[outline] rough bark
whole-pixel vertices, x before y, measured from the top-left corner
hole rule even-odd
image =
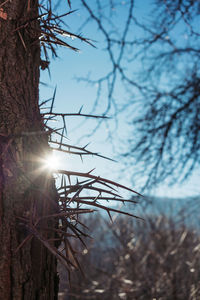
[[[40,159],[48,151],[47,138],[44,134],[35,134],[44,131],[38,105],[38,97],[40,53],[38,34],[39,22],[34,18],[38,15],[37,1],[18,0],[8,1],[0,0],[0,25],[0,299],[8,300],[12,299],[17,300],[56,299],[56,284],[57,276],[55,259],[35,236],[30,239],[16,252],[17,247],[31,233],[31,227],[39,217],[56,211],[56,194],[53,180],[47,172],[41,169],[41,163]],[[53,221],[50,222],[41,222],[36,226],[39,233],[46,239],[51,237],[50,231],[43,228],[54,226]],[[25,220],[30,220],[27,224]]]

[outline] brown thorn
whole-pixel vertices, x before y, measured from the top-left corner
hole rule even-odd
[[[17,31],[17,32],[19,36],[23,46],[25,50],[26,52],[27,50],[27,48],[24,41],[22,36],[20,32],[21,31]]]

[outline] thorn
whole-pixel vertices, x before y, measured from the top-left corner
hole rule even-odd
[[[20,32],[21,31],[17,31],[23,46],[26,52],[27,50],[27,48],[24,41],[22,36]]]
[[[64,129],[65,131],[64,126],[61,134],[60,146],[60,150],[61,148],[62,143],[64,136]]]
[[[79,114],[81,114],[82,108],[83,110],[83,105],[82,105],[78,113]]]
[[[80,157],[83,164],[83,158],[81,154],[80,153]]]
[[[72,186],[71,181],[70,175],[67,175],[70,186],[71,184]]]
[[[112,223],[113,223],[113,220],[109,210],[107,210],[107,212]]]
[[[51,114],[52,112],[55,99],[56,92],[57,86],[56,86],[54,90],[53,97],[52,96],[52,101],[50,111]]]
[[[84,149],[86,149],[90,143],[86,144],[83,148]]]
[[[87,173],[87,174],[91,174],[96,168],[94,168]]]
[[[71,10],[71,2],[72,1],[68,0],[68,4]]]
[[[61,183],[61,187],[65,186],[64,185],[64,175],[62,173]]]
[[[67,128],[65,118],[66,117],[62,116],[64,127],[66,135],[67,137]]]

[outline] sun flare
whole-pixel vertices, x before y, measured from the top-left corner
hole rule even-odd
[[[50,154],[45,157],[43,161],[44,165],[44,167],[50,170],[55,170],[59,168],[59,162],[58,158],[55,154],[54,152]]]

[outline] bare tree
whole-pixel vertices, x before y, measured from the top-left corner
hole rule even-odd
[[[127,154],[128,158],[135,156],[136,161],[139,158],[144,161],[144,166],[141,171],[148,176],[147,185],[159,183],[169,177],[171,184],[178,181],[185,180],[200,163],[199,124],[200,100],[199,96],[200,86],[199,61],[200,53],[199,34],[197,30],[198,17],[200,8],[198,1],[156,1],[157,10],[154,15],[153,20],[150,26],[143,25],[136,21],[136,25],[144,30],[146,37],[140,41],[142,44],[141,52],[145,75],[142,78],[144,84],[141,110],[133,123],[136,128],[137,135],[135,140],[130,138],[130,150]]]
[[[107,89],[108,105],[106,111],[115,109],[115,115],[122,110],[129,113],[127,117],[132,127],[127,145],[129,149],[124,155],[128,166],[134,166],[134,179],[144,176],[145,180],[144,185],[149,187],[168,179],[173,183],[187,179],[198,166],[200,161],[199,144],[199,114],[200,110],[199,97],[200,80],[199,69],[200,46],[198,29],[200,5],[199,1],[189,0],[173,1],[163,0],[142,2],[142,7],[140,1],[114,1],[104,2],[96,1],[92,7],[89,1],[83,0],[81,2],[89,14],[88,20],[96,24],[105,41],[105,48],[111,63],[101,78],[90,77],[85,79],[89,83],[98,85],[97,102],[100,97],[102,88]],[[117,96],[120,87],[124,91],[119,94],[127,99],[126,104],[120,102]],[[124,21],[116,23],[120,19]]]
[[[157,298],[165,300],[170,299],[198,299],[200,294],[199,273],[199,265],[200,237],[198,233],[198,225],[194,230],[187,222],[187,218],[183,217],[187,213],[187,209],[176,215],[176,219],[159,212],[157,216],[151,213],[145,214],[145,223],[121,217],[117,218],[112,226],[104,220],[94,216],[87,219],[88,226],[93,229],[93,234],[100,237],[94,241],[88,242],[89,247],[87,252],[83,251],[80,261],[87,272],[84,279],[79,276],[74,276],[71,290],[69,291],[70,299],[136,299],[141,300]],[[66,284],[62,283],[60,299],[65,300],[68,289]],[[156,211],[154,205],[150,207],[150,211]],[[104,223],[100,231],[98,225]]]
[[[39,68],[44,69],[49,67],[49,50],[56,57],[56,46],[64,46],[75,51],[79,50],[65,40],[74,37],[91,45],[89,40],[68,31],[63,26],[62,18],[72,13],[72,11],[65,12],[61,15],[57,15],[52,9],[52,0],[37,2],[39,1],[21,0],[9,1],[0,0],[0,7],[0,147],[0,286],[0,297],[5,300],[38,299],[57,299],[58,287],[58,279],[56,267],[57,260],[63,263],[68,271],[74,268],[79,268],[79,263],[70,242],[70,238],[76,238],[84,244],[83,237],[88,236],[83,231],[78,216],[83,213],[90,213],[94,210],[81,207],[87,205],[106,210],[110,217],[112,212],[118,211],[104,205],[100,201],[109,200],[122,201],[120,197],[113,187],[124,188],[123,186],[106,179],[93,175],[91,171],[84,173],[61,170],[55,171],[61,179],[57,191],[52,173],[45,166],[46,157],[52,152],[47,142],[50,142],[54,150],[74,154],[80,157],[91,154],[98,155],[98,153],[92,153],[85,147],[78,147],[65,143],[64,131],[66,131],[65,118],[74,115],[85,117],[89,116],[80,112],[73,114],[57,114],[53,112],[54,94],[51,100],[51,106],[48,114],[40,114],[39,105]],[[47,122],[56,117],[61,117],[63,122],[63,128],[56,130],[51,128]],[[90,196],[84,195],[84,191],[91,191]],[[50,101],[43,101],[40,105],[41,106]],[[95,114],[89,117],[98,118]],[[62,248],[58,247],[62,244]]]

